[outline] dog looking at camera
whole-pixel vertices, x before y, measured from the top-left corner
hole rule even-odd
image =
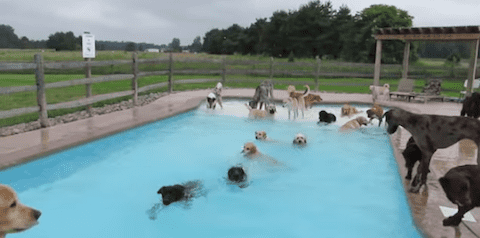
[[[383,110],[379,105],[375,103],[372,108],[367,110],[367,117],[370,118],[369,122],[370,124],[372,120],[375,119],[379,120],[379,126],[381,125],[383,118],[384,111]]]
[[[307,142],[306,137],[306,136],[300,133],[298,133],[295,137],[293,141],[293,144],[300,145],[306,145]]]
[[[352,106],[347,103],[341,108],[341,117],[347,116],[350,117],[356,114],[361,112],[362,111],[358,111],[355,107]]]
[[[480,168],[476,165],[463,165],[451,169],[444,175],[446,176],[440,178],[439,181],[448,199],[454,204],[458,205],[458,209],[457,213],[443,220],[443,226],[458,226],[460,223],[465,213],[476,207],[480,207]]]
[[[340,131],[344,131],[357,129],[361,127],[363,125],[368,125],[368,121],[365,117],[361,116],[360,116],[356,118],[351,120],[346,123],[341,127],[339,129]]]
[[[19,200],[15,191],[10,187],[6,185],[0,184],[0,237],[5,237],[9,233],[15,233],[23,231],[28,229],[38,224],[38,220],[41,215],[41,212],[33,208],[23,205]]]
[[[376,86],[372,85],[368,88],[372,91],[372,94],[373,102],[376,102],[379,97],[380,95],[383,101],[388,101],[390,97],[389,92],[390,94],[389,87],[390,89],[390,85],[386,83],[382,86]]]
[[[330,113],[328,113],[324,110],[323,110],[319,112],[319,122],[317,123],[326,123],[328,124],[336,121],[336,118],[334,114]]]
[[[245,105],[249,111],[249,115],[247,115],[251,118],[258,119],[273,119],[276,112],[276,108],[274,104],[268,104],[270,105],[266,106],[266,110],[254,109],[253,109],[247,104],[245,104]]]
[[[471,139],[479,148],[480,142],[480,121],[469,117],[453,116],[429,115],[412,113],[401,109],[396,108],[388,111],[384,114],[387,125],[387,133],[392,134],[396,132],[399,126],[401,126],[410,132],[415,142],[422,152],[422,158],[417,169],[417,173],[412,181],[410,191],[414,193],[418,193],[422,185],[426,184],[431,158],[437,149],[441,149],[449,147],[454,144],[463,139]],[[480,164],[480,148],[477,151],[477,164]]]
[[[267,133],[264,131],[256,131],[255,133],[255,137],[257,140],[266,141],[273,141],[271,142],[276,141],[267,136]]]

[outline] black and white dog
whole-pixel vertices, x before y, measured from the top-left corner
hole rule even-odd
[[[218,104],[219,104],[222,109],[223,109],[221,92],[223,87],[222,83],[218,82],[216,86],[213,91],[214,92],[209,93],[206,100],[207,100],[207,108],[211,109],[215,109],[217,103]]]

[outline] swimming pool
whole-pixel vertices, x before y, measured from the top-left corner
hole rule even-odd
[[[224,110],[207,111],[204,104],[195,110],[66,150],[29,163],[0,172],[0,183],[10,185],[17,191],[21,202],[42,211],[40,224],[24,232],[11,235],[17,237],[53,238],[62,237],[247,237],[421,237],[414,225],[389,141],[384,128],[373,125],[351,133],[337,133],[338,128],[349,119],[339,117],[340,107],[325,105],[315,107],[307,112],[304,119],[289,122],[285,109],[277,105],[278,114],[275,121],[248,119],[244,101],[224,101]],[[150,219],[147,212],[162,200],[156,192],[161,186],[201,179],[206,194],[186,203],[174,203],[157,211],[155,220]],[[240,152],[244,143],[254,142],[262,152],[284,163],[286,167],[276,168],[245,160]],[[228,168],[241,162],[247,169],[251,184],[243,189],[225,182]],[[337,122],[327,126],[317,126],[318,112],[323,109],[337,114]],[[301,148],[292,146],[293,137],[300,132],[308,137],[308,146]],[[255,141],[253,133],[258,130],[263,130],[279,143]],[[364,114],[368,107],[357,106]]]

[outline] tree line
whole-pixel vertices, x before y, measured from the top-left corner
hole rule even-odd
[[[343,5],[337,10],[333,9],[331,2],[327,1],[323,3],[318,0],[314,0],[302,6],[297,10],[277,11],[269,18],[258,19],[248,27],[244,27],[234,24],[226,29],[213,29],[207,32],[203,38],[197,36],[191,45],[181,47],[179,38],[174,38],[171,43],[159,45],[143,43],[108,41],[95,41],[97,50],[111,50],[140,51],[150,48],[164,49],[168,51],[181,51],[187,49],[194,52],[206,52],[212,54],[244,54],[261,55],[284,58],[282,57],[310,58],[318,56],[329,59],[340,59],[353,62],[374,62],[376,48],[373,36],[377,29],[391,27],[412,27],[412,17],[409,13],[394,6],[380,4],[371,6],[353,15],[347,6]],[[59,32],[49,35],[48,40],[32,41],[25,36],[20,38],[14,33],[14,29],[7,25],[0,25],[0,48],[50,48],[58,50],[81,50],[82,36],[76,36],[71,32]],[[454,54],[467,59],[470,54],[469,45],[464,42],[426,42],[412,42],[410,53],[410,60],[415,61],[418,57],[433,58],[446,58]],[[403,58],[404,41],[383,41],[382,56],[382,63],[401,63]]]

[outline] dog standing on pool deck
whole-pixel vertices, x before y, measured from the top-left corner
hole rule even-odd
[[[440,178],[439,181],[447,197],[450,201],[458,206],[458,212],[454,215],[443,220],[443,226],[458,226],[460,223],[465,213],[476,207],[480,207],[480,168],[476,165],[463,165],[451,169],[444,175],[446,176]]]
[[[441,149],[449,147],[454,144],[463,139],[471,139],[477,144],[477,148],[480,144],[480,121],[472,118],[457,116],[425,115],[412,113],[401,109],[396,108],[390,110],[384,114],[387,125],[387,134],[394,134],[400,125],[410,132],[414,140],[422,152],[422,158],[417,169],[417,173],[412,182],[410,192],[418,193],[422,185],[426,184],[431,158],[437,149]],[[477,156],[477,164],[480,164],[480,149],[477,149],[478,153]]]
[[[38,220],[41,215],[41,212],[35,209],[26,206],[21,203],[20,202],[14,189],[6,185],[0,184],[0,238],[6,237],[6,234],[20,232],[28,229],[37,224],[38,224]]]
[[[390,89],[390,85],[386,83],[382,86],[376,86],[372,85],[368,88],[372,91],[372,96],[373,102],[376,102],[380,95],[383,96],[381,100],[388,101],[390,97],[389,92],[390,94],[389,87]]]

